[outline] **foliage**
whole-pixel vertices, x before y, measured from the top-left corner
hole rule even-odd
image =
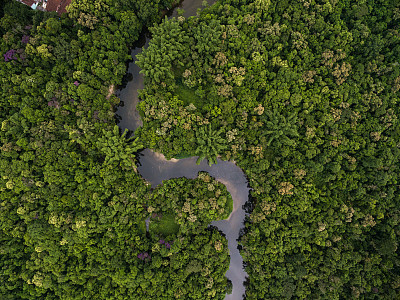
[[[246,292],[247,299],[309,298],[314,299],[396,299],[400,295],[398,246],[399,226],[399,149],[400,33],[400,7],[397,1],[386,0],[346,1],[317,1],[221,0],[192,18],[166,19],[157,25],[163,9],[171,7],[173,1],[102,1],[74,0],[68,14],[58,18],[55,14],[29,10],[15,1],[0,4],[0,78],[0,147],[0,250],[1,256],[0,293],[1,299],[128,299],[223,299],[230,286],[224,275],[228,266],[227,241],[213,228],[206,228],[211,220],[226,218],[233,206],[225,188],[204,173],[194,180],[174,179],[151,191],[136,171],[133,157],[140,146],[155,148],[170,158],[184,153],[201,154],[213,162],[216,156],[234,160],[246,171],[252,191],[253,203],[240,244],[247,271],[250,277]],[[139,138],[129,142],[114,125],[114,106],[120,101],[115,96],[107,97],[109,86],[121,84],[129,58],[128,48],[138,37],[142,27],[151,25],[153,38],[148,48],[138,55],[138,64],[147,78],[139,108],[144,124],[136,133]],[[149,233],[144,230],[144,219],[153,218]],[[163,215],[169,230],[161,231]]]
[[[291,145],[295,142],[288,137],[299,137],[297,130],[297,125],[295,125],[296,121],[297,121],[296,114],[293,114],[287,118],[281,115],[275,110],[273,111],[268,111],[264,114],[267,116],[267,121],[265,121],[265,127],[268,129],[261,134],[267,137],[267,141],[266,145],[270,146],[273,141],[277,148],[282,147],[282,144]]]
[[[179,232],[185,233],[193,231],[195,229],[205,228],[214,220],[220,220],[228,218],[231,212],[232,204],[232,199],[225,186],[215,180],[206,173],[200,172],[197,179],[191,180],[183,178],[171,179],[164,182],[160,187],[156,188],[151,196],[151,202],[159,208],[148,208],[151,212],[155,214],[156,218],[163,218],[164,215],[175,215],[175,223],[179,225]]]
[[[193,226],[185,233],[170,231],[169,247],[160,244],[158,236],[146,232],[144,221],[149,215],[148,207],[152,205],[160,211],[164,201],[151,203],[154,193],[136,171],[135,155],[143,143],[137,138],[128,139],[125,132],[121,135],[114,119],[114,107],[120,100],[109,93],[110,86],[121,84],[129,55],[128,48],[138,37],[143,26],[159,20],[161,10],[169,7],[172,1],[98,1],[76,0],[70,4],[69,13],[59,17],[54,13],[34,11],[15,1],[0,4],[1,13],[0,32],[3,38],[0,42],[0,175],[0,299],[169,299],[179,297],[186,299],[223,299],[228,283],[225,274],[229,264],[227,241],[217,230]],[[195,181],[200,192],[208,188],[206,183]],[[176,198],[183,199],[183,188],[173,191]]]
[[[144,126],[138,133],[146,147],[151,147],[172,158],[182,152],[194,153],[198,148],[197,138],[204,135],[214,136],[216,128],[227,147],[216,152],[226,159],[233,159],[245,170],[252,188],[253,208],[246,222],[246,231],[241,240],[242,252],[250,279],[246,292],[247,299],[351,299],[394,299],[399,297],[398,219],[399,189],[399,115],[400,67],[398,61],[400,54],[400,7],[397,1],[382,0],[376,1],[279,1],[223,0],[204,10],[197,17],[168,21],[179,25],[180,35],[176,42],[186,39],[181,60],[170,61],[168,48],[161,51],[159,45],[150,43],[151,52],[162,53],[168,63],[168,73],[157,79],[166,85],[153,85],[151,74],[146,74],[146,84],[139,109],[143,116]],[[150,52],[144,51],[139,60],[148,60],[147,70],[155,68],[149,60]],[[200,99],[182,93],[182,83]],[[153,61],[163,66],[164,61]]]
[[[156,213],[152,214],[149,220],[150,221],[149,228],[150,232],[155,233],[162,236],[167,236],[177,234],[179,231],[179,226],[175,221],[175,215],[173,214],[159,214]]]
[[[212,131],[210,123],[207,128],[201,127],[196,131],[196,138],[192,139],[198,144],[196,149],[195,154],[199,156],[196,163],[199,164],[206,157],[210,166],[217,163],[216,159],[219,153],[226,147],[225,143],[225,139],[220,138],[221,130],[217,131]]]
[[[168,21],[167,17],[165,17],[164,21],[157,26],[152,28],[152,46],[149,47],[141,53],[137,55],[137,64],[142,68],[141,73],[145,74],[147,78],[151,78],[153,84],[160,84],[161,82],[160,78],[164,78],[164,82],[172,78],[170,72],[172,62],[179,61],[182,57],[182,51],[184,48],[183,44],[188,41],[183,38],[184,36],[178,22],[174,21]],[[164,55],[168,52],[167,56]]]
[[[131,168],[135,168],[135,162],[133,158],[133,154],[143,147],[137,142],[139,138],[136,138],[129,146],[125,143],[130,139],[125,139],[125,136],[128,130],[126,128],[121,137],[119,134],[119,127],[115,124],[113,131],[107,131],[103,129],[103,135],[97,140],[97,145],[100,150],[105,156],[105,163],[112,165],[117,161],[117,166],[119,165],[127,169]]]

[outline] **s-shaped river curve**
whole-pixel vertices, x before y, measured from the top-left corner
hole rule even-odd
[[[183,159],[166,160],[164,156],[145,148],[140,155],[139,159],[140,165],[137,169],[143,178],[149,182],[154,187],[162,183],[163,180],[182,177],[191,178],[196,178],[199,171],[206,171],[218,181],[225,185],[232,196],[233,202],[233,209],[228,219],[218,221],[214,221],[210,224],[215,226],[225,234],[228,241],[228,245],[230,257],[230,265],[225,277],[231,280],[233,287],[232,294],[226,295],[225,300],[242,300],[245,293],[244,281],[246,280],[247,274],[244,270],[243,265],[243,260],[239,252],[237,240],[245,218],[245,212],[243,207],[248,199],[249,191],[247,180],[242,170],[232,162],[227,161],[217,160],[218,164],[209,166],[204,159],[200,165],[196,165],[197,156]],[[138,94],[138,90],[144,87],[143,80],[143,76],[139,74],[140,68],[133,63],[130,63],[128,71],[129,81],[125,87],[117,92],[123,104],[117,112],[121,119],[119,125],[123,130],[127,128],[133,131],[143,124],[135,107],[139,101]],[[182,8],[190,12],[183,15],[186,17],[192,15],[201,4],[202,0],[187,0],[182,3]],[[142,47],[147,45],[149,40],[144,37],[141,44],[133,50],[131,54],[133,58],[142,50]]]

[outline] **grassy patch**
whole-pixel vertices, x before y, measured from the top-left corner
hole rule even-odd
[[[200,97],[195,94],[195,89],[190,88],[183,84],[182,80],[178,79],[176,83],[177,83],[177,87],[175,91],[179,98],[180,99],[184,102],[185,106],[190,105],[188,104],[193,103],[197,108],[201,108],[203,105],[203,101]]]
[[[156,220],[152,219],[150,222],[149,229],[151,232],[160,234],[164,236],[166,236],[178,233],[179,229],[179,225],[175,223],[175,216],[172,214],[166,214],[162,216],[160,220]]]
[[[194,105],[201,111],[205,103],[205,99],[202,99],[202,97],[196,94],[196,88],[190,88],[183,83],[184,77],[183,79],[182,75],[184,71],[184,67],[176,66],[172,68],[172,70],[174,74],[176,85],[175,93],[179,98],[179,99],[183,101],[185,106],[186,106],[192,103]]]

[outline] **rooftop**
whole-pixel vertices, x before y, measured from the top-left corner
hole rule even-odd
[[[66,8],[71,2],[71,0],[48,0],[47,3],[46,10],[49,11],[55,11],[59,14],[66,13]]]
[[[32,5],[37,4],[39,9],[39,4],[41,4],[42,9],[46,10],[47,11],[54,11],[61,15],[62,13],[66,13],[66,8],[71,2],[71,0],[21,0],[17,0],[20,2],[32,7]]]

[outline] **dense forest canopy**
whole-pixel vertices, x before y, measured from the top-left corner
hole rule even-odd
[[[219,1],[196,17],[166,20],[151,29],[153,37],[147,49],[137,56],[139,65],[145,75],[146,87],[141,94],[143,100],[138,107],[145,123],[137,133],[144,145],[172,157],[185,153],[207,158],[211,164],[218,155],[225,159],[233,159],[246,171],[252,188],[253,208],[246,224],[246,231],[241,240],[242,252],[250,278],[246,294],[248,299],[279,299],[283,298],[320,299],[396,299],[400,293],[400,275],[398,251],[399,227],[399,145],[400,37],[400,2],[387,0],[368,1],[304,0],[297,1],[243,0]]]
[[[229,264],[227,241],[209,222],[227,217],[232,209],[231,198],[225,187],[205,173],[200,173],[197,179],[174,179],[153,190],[137,173],[135,153],[143,147],[159,150],[169,158],[194,154],[214,164],[217,156],[235,161],[247,174],[253,193],[245,230],[240,243],[249,278],[246,293],[247,299],[397,299],[400,293],[399,228],[399,171],[400,16],[400,3],[395,0],[221,0],[194,17],[166,19],[158,24],[164,11],[174,5],[174,1],[73,0],[67,15],[34,11],[14,1],[1,2],[0,83],[0,201],[0,295],[3,299],[223,299],[230,287],[225,274]],[[132,139],[115,126],[114,107],[120,102],[111,89],[122,83],[130,48],[146,26],[151,26],[152,41],[137,59],[147,82],[138,107],[144,123]],[[150,221],[149,232],[144,223]]]
[[[115,125],[114,108],[120,100],[112,94],[113,87],[120,85],[126,70],[126,62],[130,59],[129,48],[138,38],[143,28],[159,21],[164,11],[174,5],[173,1],[109,1],[74,0],[69,7],[67,16],[35,11],[15,1],[1,2],[0,83],[0,150],[0,299],[13,299],[223,299],[230,286],[225,275],[229,265],[227,241],[216,228],[207,228],[210,221],[226,218],[232,209],[232,199],[225,187],[206,174],[200,173],[198,179],[179,179],[168,181],[153,191],[137,172],[135,154],[144,145],[136,138],[129,138]],[[150,224],[148,232],[145,222],[147,218]]]

